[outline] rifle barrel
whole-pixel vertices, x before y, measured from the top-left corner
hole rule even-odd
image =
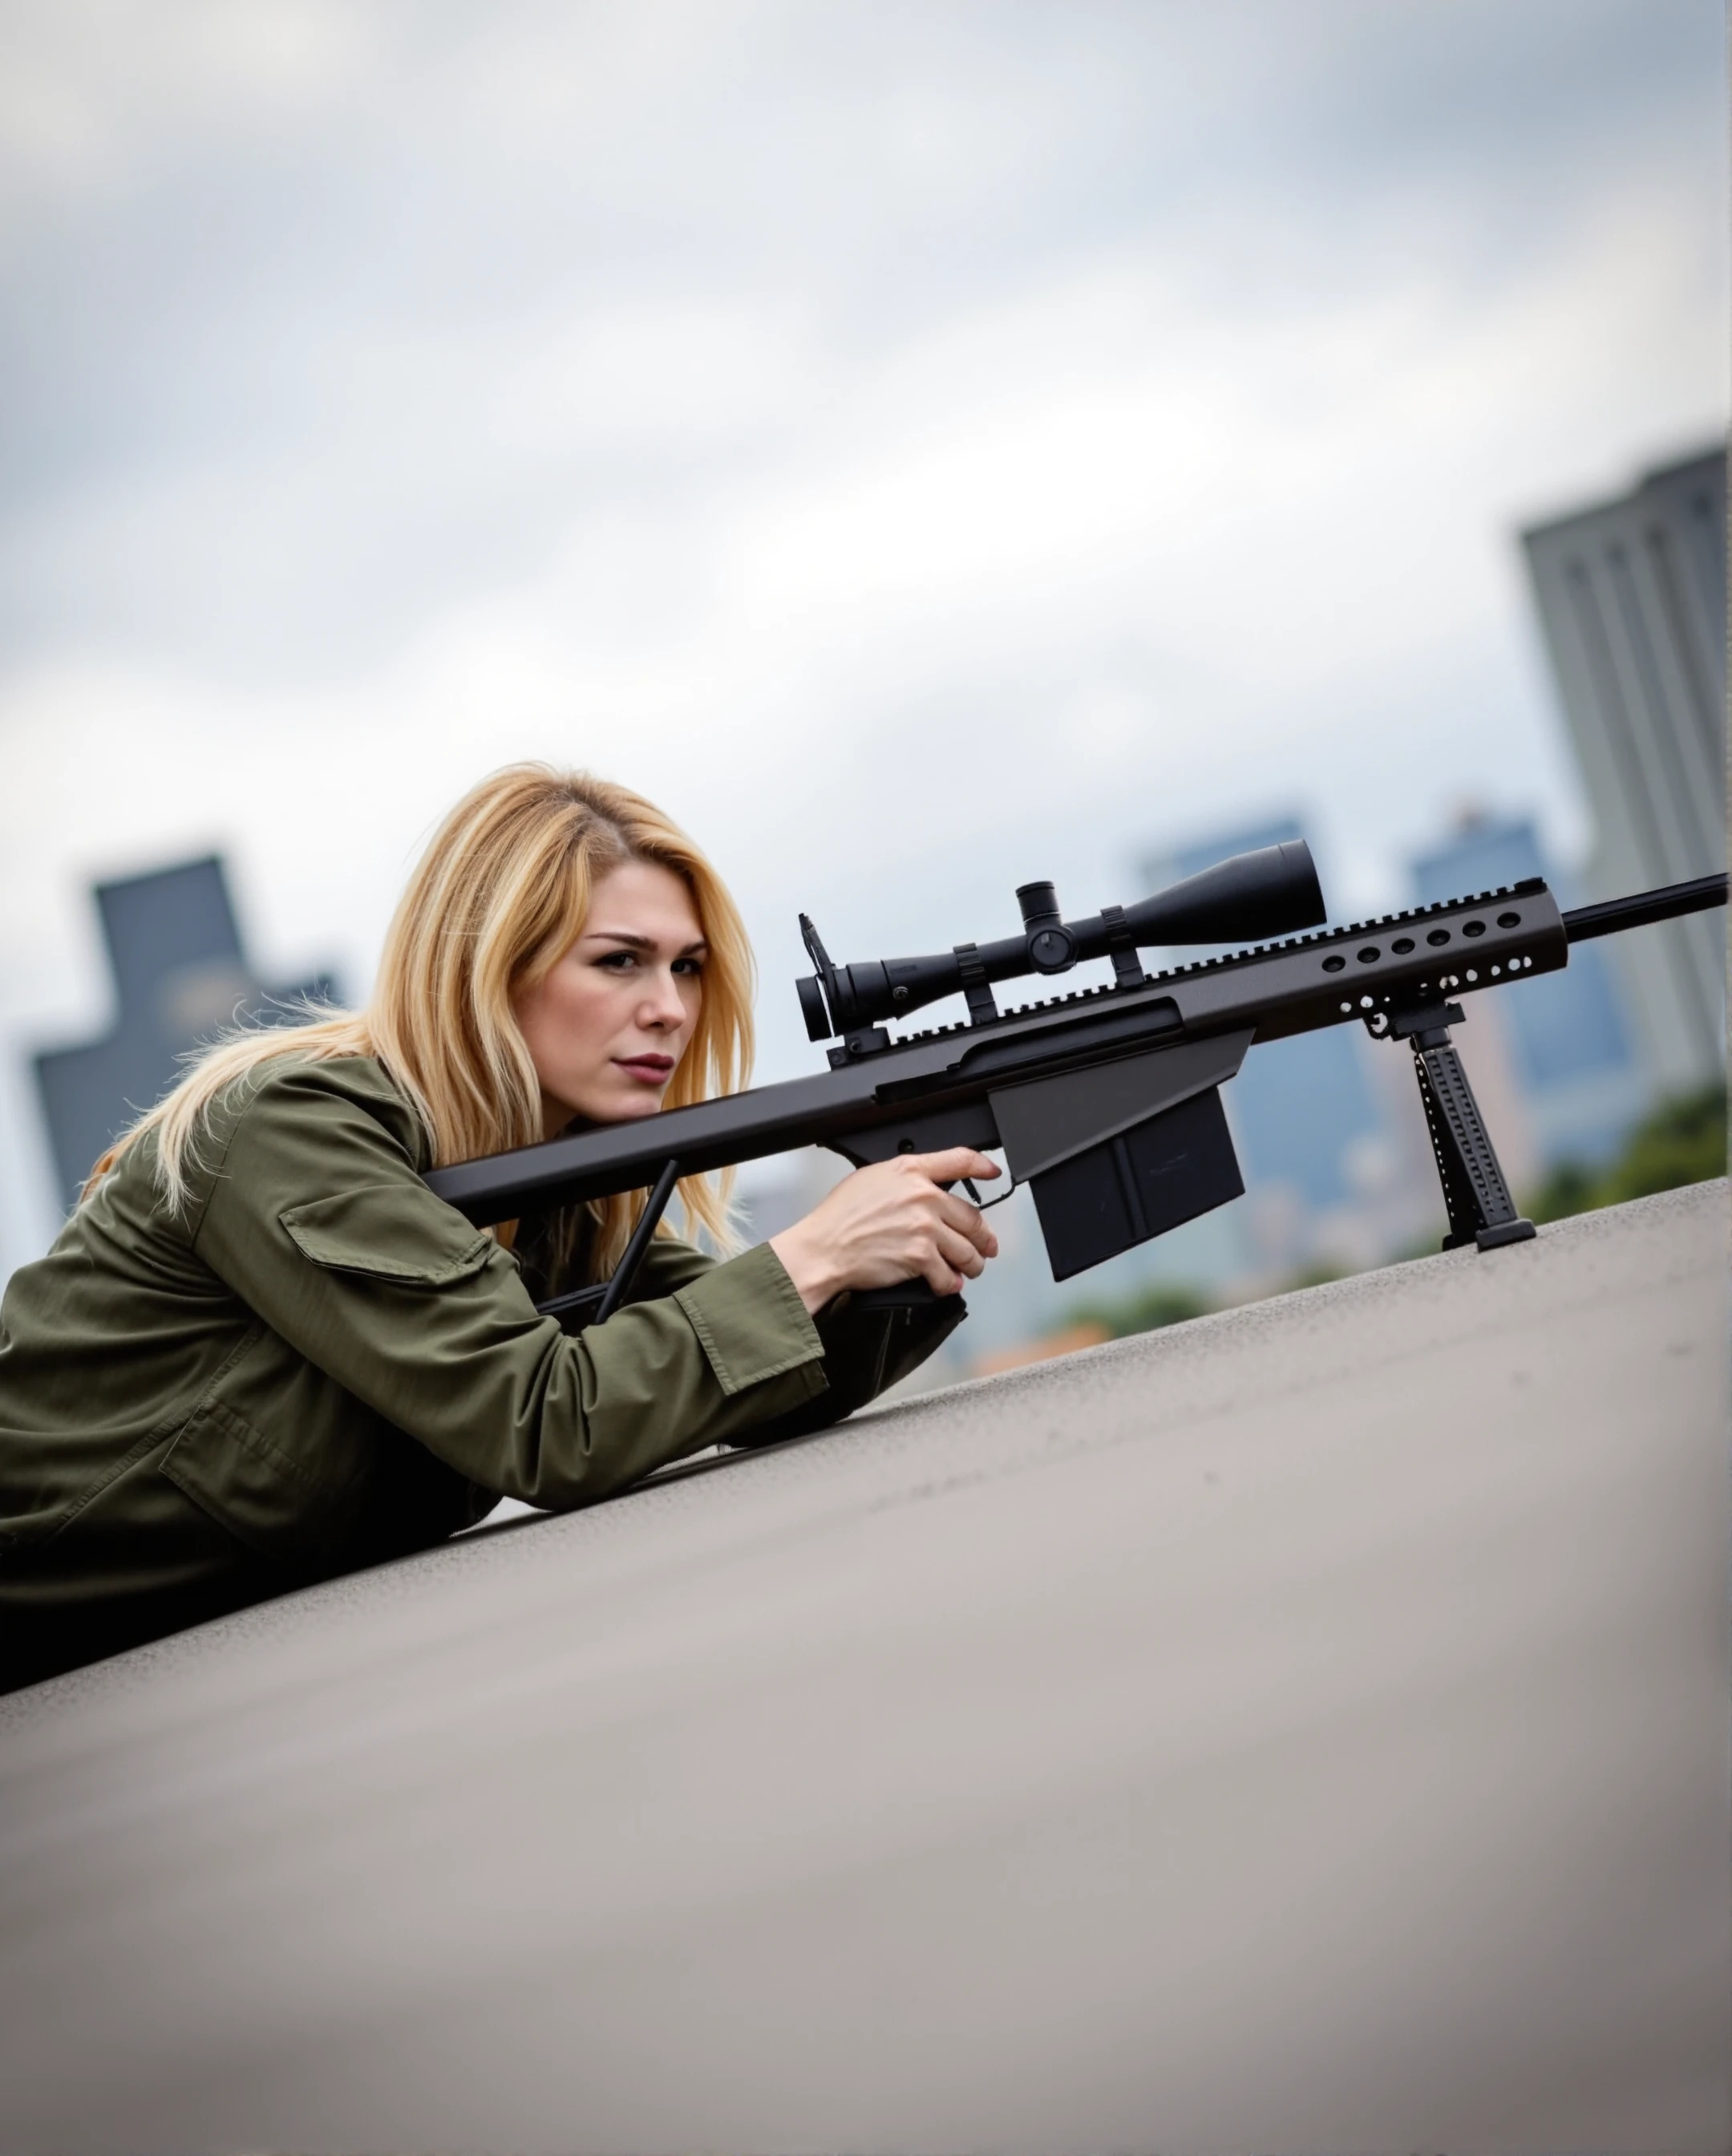
[[[1726,904],[1728,897],[1728,875],[1723,872],[1568,911],[1562,915],[1565,931],[1572,944]]]

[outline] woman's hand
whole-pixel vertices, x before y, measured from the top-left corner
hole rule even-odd
[[[812,1213],[770,1241],[809,1312],[816,1312],[843,1290],[884,1286],[920,1276],[941,1296],[958,1291],[964,1276],[977,1277],[998,1249],[997,1239],[975,1204],[938,1186],[965,1178],[995,1179],[1001,1172],[992,1162],[970,1148],[960,1147],[930,1155],[910,1155],[863,1168],[848,1177]]]

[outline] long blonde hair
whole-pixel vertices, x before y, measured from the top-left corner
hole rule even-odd
[[[218,1098],[271,1058],[375,1057],[414,1106],[438,1166],[532,1144],[542,1137],[542,1091],[514,1013],[513,998],[535,986],[581,932],[596,880],[627,860],[653,861],[677,873],[688,886],[708,948],[699,1023],[664,1096],[670,1108],[735,1090],[748,1080],[752,1055],[753,958],[739,912],[712,866],[679,828],[639,794],[585,773],[523,763],[499,771],[477,786],[448,814],[413,872],[387,933],[372,1002],[361,1012],[321,1011],[293,1028],[232,1031],[204,1052],[164,1098],[132,1124],[95,1165],[84,1197],[146,1133],[156,1133],[155,1180],[172,1214],[183,1208],[197,1141]],[[643,1204],[642,1193],[593,1201],[592,1271],[611,1270]],[[699,1225],[724,1249],[730,1244],[727,1177],[686,1178],[678,1186],[688,1231]]]

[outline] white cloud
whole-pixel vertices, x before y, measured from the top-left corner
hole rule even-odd
[[[192,133],[244,131],[326,103],[378,53],[375,12],[338,0],[13,0],[0,37],[0,172],[13,182],[0,196],[11,205],[5,223],[16,231],[47,192],[86,198],[124,188],[142,160],[161,154]]]
[[[1392,893],[1401,855],[1463,791],[1541,809],[1556,838],[1580,839],[1580,807],[1546,708],[1509,533],[1514,520],[1611,485],[1719,421],[1725,324],[1717,102],[1686,80],[1577,83],[1562,110],[1515,111],[1351,151],[1379,110],[1415,95],[1384,12],[1227,13],[1268,33],[1243,67],[1214,9],[1005,11],[1014,35],[960,8],[900,15],[914,66],[865,9],[505,9],[427,17],[235,6],[238,52],[197,8],[167,9],[162,80],[90,57],[96,13],[31,63],[107,145],[100,205],[0,112],[0,156],[34,157],[55,206],[20,228],[8,304],[33,329],[20,460],[0,502],[13,660],[0,680],[0,1009],[15,1039],[58,1029],[95,1005],[83,879],[219,843],[236,864],[250,927],[272,971],[336,957],[357,988],[418,837],[479,771],[524,753],[597,764],[667,801],[737,880],[763,948],[768,1060],[802,1057],[786,986],[801,904],[861,950],[995,932],[1017,880],[1047,872],[1088,904],[1119,896],[1145,842],[1299,803],[1326,839],[1346,911]],[[1427,40],[1496,45],[1500,13],[1415,14]],[[115,261],[162,249],[161,301]],[[143,17],[104,14],[131,51]]]

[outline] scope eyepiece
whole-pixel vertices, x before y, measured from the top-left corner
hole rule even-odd
[[[817,975],[797,978],[796,988],[809,1039],[815,1043],[820,1043],[830,1038],[836,1029],[832,1024],[826,1008],[820,978]]]

